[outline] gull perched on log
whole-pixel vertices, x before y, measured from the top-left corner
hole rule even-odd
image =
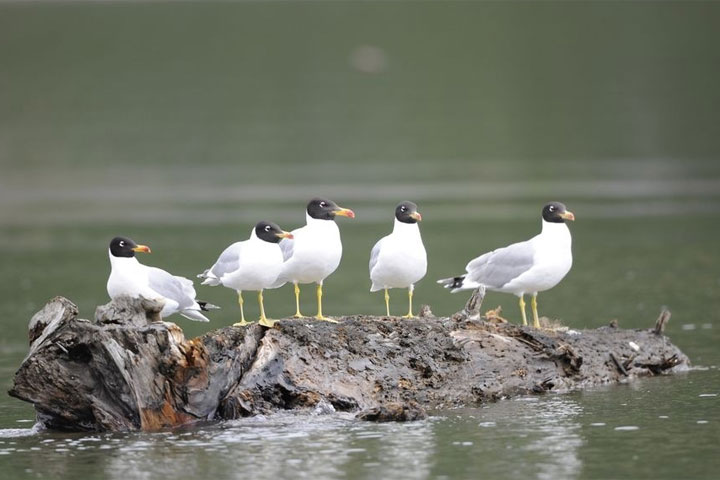
[[[524,297],[526,293],[532,295],[532,304],[533,324],[536,329],[540,327],[537,309],[537,293],[550,289],[559,283],[569,271],[572,265],[571,234],[565,222],[575,220],[574,214],[566,209],[564,203],[552,202],[544,206],[542,213],[542,228],[541,233],[526,241],[500,248],[480,256],[469,262],[466,267],[466,274],[437,281],[453,292],[473,289],[483,286],[492,291],[511,293],[518,296],[522,315],[523,325],[527,325]]]
[[[264,221],[260,221],[252,230],[248,240],[234,243],[223,251],[214,265],[197,276],[203,279],[202,285],[214,286],[221,285],[236,290],[238,294],[238,302],[241,314],[241,320],[233,326],[244,326],[250,323],[246,321],[244,316],[242,291],[246,290],[258,291],[258,299],[260,310],[259,325],[271,327],[275,322],[266,317],[264,309],[263,296],[263,289],[268,288],[275,282],[282,268],[283,260],[282,253],[278,244],[283,239],[292,238],[292,234],[284,231],[275,223]]]
[[[336,216],[355,217],[354,211],[339,207],[335,202],[322,198],[314,198],[308,204],[306,210],[306,225],[292,231],[293,238],[284,240],[279,244],[282,250],[284,261],[281,273],[272,288],[278,288],[290,281],[294,286],[296,305],[295,318],[304,317],[300,312],[300,291],[299,284],[312,283],[317,283],[317,301],[318,309],[316,319],[334,322],[336,321],[324,316],[322,310],[322,290],[324,279],[334,272],[339,265],[342,255],[342,246],[339,229],[335,221]]]
[[[370,276],[372,282],[371,293],[384,289],[387,316],[390,316],[389,301],[389,288],[408,288],[408,295],[409,309],[406,318],[413,318],[412,303],[414,284],[426,275],[427,267],[427,257],[420,233],[418,222],[423,219],[414,202],[405,201],[396,206],[394,225],[392,233],[380,239],[372,249],[369,266]]]
[[[161,269],[141,264],[135,257],[135,253],[151,253],[150,247],[143,245],[138,245],[131,239],[124,237],[114,237],[110,243],[109,248],[109,255],[111,266],[111,271],[107,284],[107,290],[109,295],[113,300],[122,295],[126,295],[135,298],[144,297],[150,299],[159,299],[164,302],[164,306],[160,313],[162,318],[177,313],[191,320],[205,322],[210,320],[200,312],[220,308],[206,302],[196,300],[196,294],[192,281],[186,278],[173,275]]]

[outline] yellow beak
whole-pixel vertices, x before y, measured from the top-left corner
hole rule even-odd
[[[138,245],[135,247],[131,249],[135,252],[146,253],[151,253],[151,249],[148,246],[144,245]]]
[[[345,216],[346,217],[351,218],[355,218],[355,214],[352,210],[343,208],[339,208],[338,210],[335,210],[335,215]]]
[[[574,221],[575,219],[575,217],[573,213],[569,211],[564,212],[566,213],[560,214],[560,217],[566,220]]]
[[[284,238],[293,239],[294,237],[292,233],[291,232],[283,231],[281,233],[277,233],[276,236],[280,238]]]
[[[414,212],[409,215],[409,216],[415,220],[418,221],[422,221],[422,214],[421,216],[420,212]]]

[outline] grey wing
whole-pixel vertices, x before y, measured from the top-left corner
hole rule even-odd
[[[239,269],[240,260],[242,253],[242,242],[236,242],[225,249],[221,254],[215,264],[211,267],[210,271],[216,278],[220,279],[225,275]]]
[[[285,238],[280,241],[279,245],[283,255],[283,261],[287,261],[293,255],[294,249],[294,239]]]
[[[175,276],[161,269],[153,267],[148,267],[148,278],[150,288],[161,295],[175,301],[179,304],[179,311],[188,308],[195,304],[195,291],[190,280],[183,277]]]
[[[485,254],[471,261],[466,268],[470,280],[475,281],[491,288],[500,288],[529,269],[533,266],[534,248],[530,242],[520,242]]]
[[[381,238],[374,246],[371,252],[370,260],[369,265],[369,272],[372,273],[373,269],[377,263],[382,246],[381,246],[383,241],[385,237]]]

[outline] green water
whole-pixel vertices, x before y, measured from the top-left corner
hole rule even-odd
[[[106,301],[107,243],[113,235],[124,234],[154,249],[141,260],[191,278],[211,264],[227,244],[246,237],[255,221],[270,218],[288,230],[302,225],[306,199],[321,193],[356,211],[356,220],[339,219],[345,253],[339,270],[325,282],[325,314],[383,313],[381,294],[370,295],[367,263],[372,244],[391,229],[393,205],[406,198],[419,203],[430,268],[414,297],[441,316],[460,310],[467,297],[449,294],[433,281],[460,272],[471,257],[538,233],[540,207],[548,200],[563,200],[578,218],[572,226],[574,266],[564,282],[540,296],[540,311],[575,328],[593,328],[617,318],[623,327],[650,327],[664,304],[674,313],[666,332],[698,368],[684,374],[563,395],[515,399],[473,409],[435,413],[429,420],[410,424],[368,425],[343,415],[279,415],[156,434],[73,435],[33,431],[33,407],[0,395],[0,469],[7,478],[305,477],[310,478],[713,478],[718,469],[720,426],[720,251],[717,240],[720,230],[720,2],[260,2],[0,3],[0,385],[6,391],[26,351],[26,321],[51,297],[62,294],[77,303],[84,318]],[[238,320],[234,296],[228,289],[201,287],[200,296],[223,307],[207,325],[176,319],[189,337]],[[278,318],[294,312],[292,291],[287,287],[265,293],[267,313]],[[518,320],[515,297],[489,293],[485,306],[502,305],[504,316]],[[392,291],[392,312],[405,313],[405,293]],[[303,310],[314,311],[313,288],[303,290]],[[255,299],[250,297],[245,313],[257,315]]]

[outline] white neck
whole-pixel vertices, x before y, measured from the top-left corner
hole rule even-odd
[[[566,223],[560,223],[548,222],[543,219],[542,222],[542,229],[541,233],[542,237],[554,242],[560,242],[570,244],[571,242],[571,235]]]
[[[306,212],[306,223],[307,225],[318,226],[324,226],[335,225],[335,224],[334,220],[317,219],[312,217]]]
[[[406,223],[402,222],[395,218],[394,223],[393,230],[393,234],[408,235],[415,235],[419,234],[419,227],[418,223]]]
[[[136,257],[117,257],[112,254],[108,248],[108,254],[111,262],[111,266],[120,265],[130,265],[139,264],[139,263]]]

